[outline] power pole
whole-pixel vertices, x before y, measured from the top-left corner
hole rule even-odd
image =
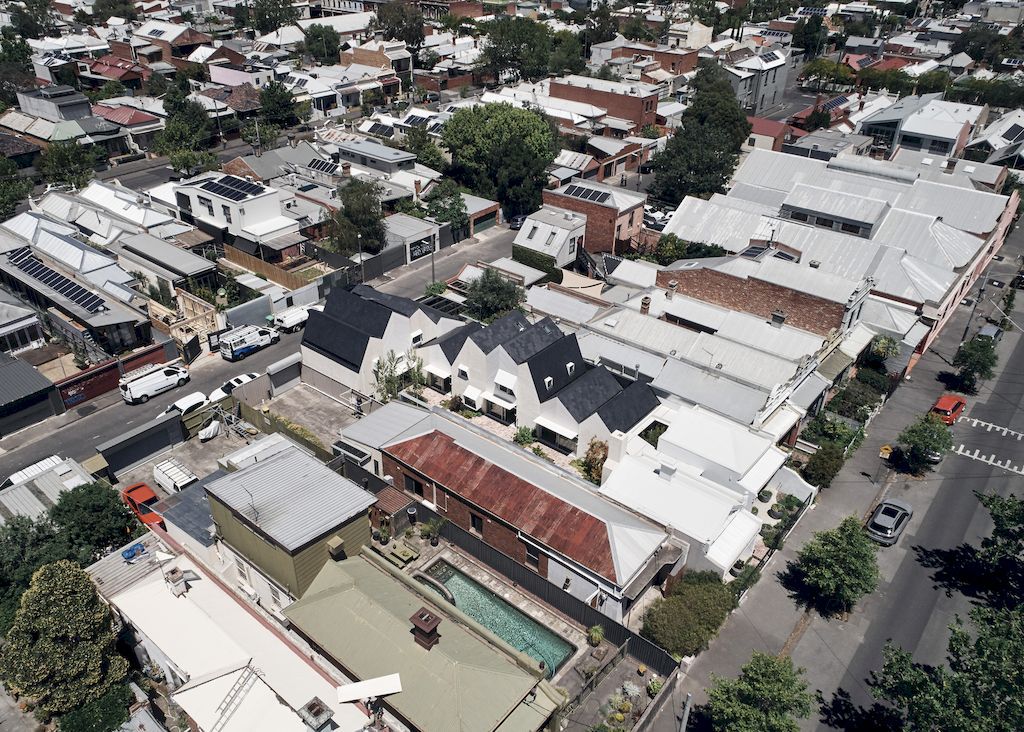
[[[680,723],[679,732],[686,732],[689,717],[692,705],[692,693],[688,692],[684,706],[682,717]]]

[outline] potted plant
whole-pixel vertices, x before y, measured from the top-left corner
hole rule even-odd
[[[778,519],[782,518],[784,510],[782,506],[777,502],[771,506],[768,512],[769,517],[773,519]]]
[[[729,570],[731,576],[736,577],[741,573],[746,565],[745,560],[737,560],[734,564]]]
[[[647,684],[647,693],[650,698],[654,698],[660,692],[664,685],[664,682],[655,675]]]
[[[637,667],[637,672],[640,677],[642,677],[646,675],[648,668],[643,664],[639,664]]]
[[[767,503],[771,498],[771,491],[766,488],[761,490],[758,494],[758,500],[763,503]]]
[[[605,632],[603,626],[599,625],[595,625],[588,628],[587,635],[588,644],[594,647],[598,647],[603,641],[605,637]]]
[[[382,545],[386,545],[390,542],[391,536],[390,528],[385,525],[380,528],[380,541]]]

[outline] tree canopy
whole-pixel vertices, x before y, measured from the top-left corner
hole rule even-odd
[[[330,246],[336,251],[347,254],[356,253],[361,246],[363,253],[376,254],[386,245],[385,230],[380,200],[381,186],[378,182],[355,178],[338,188],[338,196],[341,207],[333,214],[328,227]]]
[[[404,41],[409,49],[414,52],[418,51],[423,42],[424,35],[423,30],[424,19],[421,11],[417,6],[405,0],[397,0],[393,2],[382,3],[377,9],[377,16],[376,25],[382,31],[385,38]]]
[[[154,150],[163,155],[169,156],[178,151],[197,151],[207,148],[212,138],[210,121],[203,107],[197,102],[184,98],[176,86],[171,88],[165,97],[165,108],[170,113],[163,130],[157,134],[154,143]]]
[[[252,4],[246,4],[238,7],[239,18],[243,24],[248,24],[259,34],[269,33],[296,22],[300,17],[299,9],[289,0],[252,0]]]
[[[339,33],[333,27],[320,24],[312,24],[304,30],[305,38],[303,42],[306,53],[310,54],[316,61],[326,65],[335,64],[339,62],[341,39]]]
[[[119,684],[126,677],[127,661],[116,653],[109,609],[100,599],[89,576],[73,562],[63,560],[42,566],[33,576],[29,587],[22,596],[19,607],[0,653],[0,676],[8,688],[33,698],[40,708],[51,714],[64,714],[100,697]]]
[[[26,199],[34,186],[29,178],[19,177],[16,164],[11,159],[3,158],[0,162],[0,220],[5,220],[13,216],[17,205]]]
[[[952,447],[952,436],[950,428],[940,420],[937,415],[929,413],[921,416],[913,423],[904,429],[898,437],[897,441],[901,448],[903,460],[910,472],[918,473],[931,462],[931,457],[936,454],[942,455]]]
[[[57,504],[51,509],[50,516],[54,524],[62,531],[72,556],[81,564],[89,564],[130,541],[139,524],[133,514],[120,499],[119,494],[106,483],[92,482],[75,487],[62,494]]]
[[[497,19],[483,24],[482,29],[486,34],[486,41],[480,56],[479,67],[493,74],[496,79],[535,80],[544,76],[548,73],[551,50],[551,39],[548,27],[529,18],[518,16],[502,16]]]
[[[449,223],[453,231],[463,230],[468,226],[469,220],[465,202],[456,183],[450,179],[445,179],[425,197],[428,215],[437,221]]]
[[[427,167],[442,173],[448,169],[448,162],[439,148],[423,127],[411,127],[406,134],[404,143],[406,150],[415,154],[419,163]]]
[[[282,82],[272,81],[260,90],[260,116],[262,120],[279,127],[286,127],[297,122],[296,104],[292,93]]]
[[[717,576],[709,572],[688,572],[673,586],[667,597],[655,601],[644,615],[642,634],[673,654],[684,656],[693,655],[705,649],[735,605],[735,595]]]
[[[979,339],[975,338],[962,344],[955,355],[952,364],[958,371],[957,377],[963,390],[969,393],[975,392],[979,380],[990,379],[993,375],[998,359],[993,342],[988,339]]]
[[[42,175],[48,183],[66,185],[76,188],[82,188],[91,180],[102,153],[95,146],[79,145],[73,141],[61,141],[53,143],[41,153],[39,168]]]
[[[649,192],[656,199],[675,204],[687,196],[706,197],[723,190],[737,164],[741,146],[749,134],[750,126],[722,69],[717,65],[703,64],[693,81],[694,93],[691,104],[681,117],[681,128],[668,142],[663,152],[656,155],[653,161],[655,179]]]
[[[777,657],[755,652],[749,662],[744,665],[738,678],[732,679],[713,676],[707,704],[704,710],[715,732],[796,732],[799,728],[796,720],[808,718],[812,709],[812,698],[802,668],[795,667],[790,657]]]
[[[473,281],[469,287],[465,303],[468,315],[484,322],[489,322],[518,308],[524,297],[524,291],[514,283],[504,278],[495,270],[486,267],[480,277]]]
[[[874,591],[879,581],[877,558],[877,547],[866,534],[858,518],[851,516],[844,519],[836,528],[818,532],[801,548],[795,561],[789,568],[807,603],[826,615],[849,612],[860,598]]]
[[[45,36],[54,35],[56,26],[54,14],[48,0],[22,0],[17,4],[11,4],[11,21],[14,32],[21,38],[41,39]]]
[[[454,160],[449,174],[458,182],[479,195],[500,200],[510,215],[533,211],[540,205],[541,193],[547,179],[545,170],[554,158],[556,150],[555,135],[547,118],[536,110],[522,109],[503,104],[492,104],[458,109],[442,129],[442,140]]]

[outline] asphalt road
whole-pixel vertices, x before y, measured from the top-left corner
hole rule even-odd
[[[216,355],[205,355],[191,366],[191,381],[186,386],[174,389],[153,398],[145,404],[127,405],[115,394],[108,394],[64,415],[57,416],[8,437],[0,442],[0,480],[17,470],[54,454],[81,460],[95,453],[95,446],[156,416],[173,402],[188,394],[198,391],[208,394],[227,380],[241,373],[264,371],[267,366],[298,350],[302,335],[300,331],[294,334],[283,334],[280,343],[261,350],[242,361],[231,363]],[[80,414],[86,415],[71,421]]]

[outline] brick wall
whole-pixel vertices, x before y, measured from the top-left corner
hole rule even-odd
[[[698,61],[698,51],[694,50],[675,49],[659,50],[654,47],[642,47],[638,44],[612,49],[612,58],[631,58],[638,55],[651,56],[663,70],[678,74],[686,73],[696,68]]]
[[[482,538],[484,542],[521,564],[526,566],[526,545],[518,538],[516,529],[512,528],[483,511],[464,502],[457,494],[446,488],[438,485],[437,489],[436,512],[467,532],[472,532],[471,514],[475,513],[484,519]],[[382,472],[393,479],[396,488],[405,492],[405,476],[409,475],[424,485],[427,500],[432,500],[434,493],[434,483],[427,477],[403,465],[386,453],[382,453]],[[547,557],[541,552],[538,574],[543,577],[547,576]]]
[[[470,0],[457,0],[459,1],[449,3],[448,12],[455,17],[478,18],[484,15],[483,3]]]
[[[658,98],[656,93],[644,97],[632,96],[568,85],[553,79],[548,87],[551,96],[573,101],[592,104],[606,109],[608,114],[614,117],[631,120],[640,128],[655,124]]]
[[[558,194],[557,190],[543,190],[542,198],[544,203],[587,215],[585,250],[594,253],[607,252],[622,253],[617,240],[616,232],[621,223],[623,239],[638,241],[642,233],[643,213],[642,203],[619,215],[616,209],[579,199]],[[632,213],[633,225],[628,224]]]
[[[824,336],[833,328],[841,328],[845,311],[845,305],[753,278],[744,279],[710,269],[684,271],[664,271],[658,274],[657,285],[665,289],[673,279],[678,283],[677,292],[710,303],[760,316],[768,320],[774,310],[779,309],[786,313],[786,324]]]

